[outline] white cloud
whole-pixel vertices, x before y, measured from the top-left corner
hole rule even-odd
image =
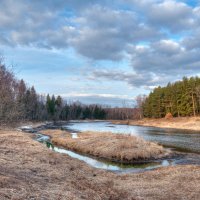
[[[63,97],[97,97],[110,98],[125,99],[133,100],[134,98],[127,97],[129,96],[127,95],[110,94],[106,94],[92,93],[83,93],[71,92],[73,93],[62,94]]]
[[[89,60],[97,63],[102,60],[111,61],[116,64],[122,60],[127,60],[127,63],[131,63],[132,71],[116,70],[114,65],[105,71],[97,67],[90,73],[90,79],[97,80],[112,80],[125,82],[134,87],[143,87],[152,86],[165,83],[171,80],[178,79],[185,75],[194,75],[199,73],[200,61],[200,7],[189,5],[188,1],[164,0],[130,0],[124,1],[120,0],[116,0],[114,4],[110,0],[96,1],[60,0],[56,1],[50,0],[41,1],[37,0],[33,1],[19,0],[20,1],[8,0],[0,0],[0,48],[6,46],[44,48],[56,50],[60,49],[65,50],[69,48],[75,50],[78,54],[83,56]],[[111,96],[98,96],[106,98],[115,98]],[[95,94],[90,95],[95,97]]]
[[[120,107],[124,105],[125,102],[127,104],[125,105],[133,106],[135,101],[135,98],[131,98],[127,95],[112,94],[106,93],[108,94],[90,93],[80,93],[72,92],[74,93],[69,93],[61,94],[62,97],[70,102],[74,102],[79,101],[86,104],[90,104],[96,102],[94,103],[99,104],[107,106],[116,106]]]

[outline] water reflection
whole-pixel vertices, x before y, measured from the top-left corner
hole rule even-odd
[[[168,166],[167,163],[169,164],[170,163],[166,160],[160,163],[151,163],[139,165],[128,165],[120,164],[109,162],[101,161],[91,158],[87,156],[81,155],[68,150],[56,147],[54,147],[54,151],[65,154],[69,155],[71,157],[76,158],[85,162],[91,166],[96,168],[103,169],[107,170],[112,171],[123,173],[132,172],[140,172],[153,169],[164,166]]]

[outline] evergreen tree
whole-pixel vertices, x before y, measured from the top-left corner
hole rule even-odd
[[[174,117],[185,116],[195,116],[199,114],[200,114],[200,78],[196,77],[186,78],[188,77],[183,77],[182,81],[178,81],[174,83],[170,83],[165,87],[159,87],[154,89],[146,99],[143,105],[143,110],[145,118],[146,117],[164,117],[169,111]]]
[[[56,102],[54,94],[51,98],[48,93],[47,97],[46,104],[47,111],[50,119],[53,119],[54,118],[55,110]]]

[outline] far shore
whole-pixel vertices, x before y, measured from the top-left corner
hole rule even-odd
[[[65,124],[71,122],[77,122],[75,121],[83,122],[87,121],[92,122],[97,122],[106,121],[110,122],[114,124],[129,125],[136,126],[140,126],[153,127],[171,129],[179,129],[187,131],[193,131],[197,132],[200,131],[200,116],[196,117],[178,117],[169,119],[161,118],[144,118],[140,120],[93,120],[88,120],[62,121],[52,122],[54,121],[43,122],[45,121],[39,122],[32,122],[34,121],[23,122],[17,125],[20,126],[31,126],[32,128],[36,128],[44,125],[45,127],[45,124],[51,124],[53,125],[54,123],[59,124]],[[2,126],[2,129],[6,129],[7,126]]]
[[[164,119],[166,118],[154,119],[146,118],[139,120],[109,120],[114,124],[122,124],[140,126],[145,126],[162,128],[177,129],[187,130],[196,131],[200,131],[200,117],[176,117],[178,118]]]

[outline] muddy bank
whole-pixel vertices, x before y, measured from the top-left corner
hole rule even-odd
[[[124,124],[129,125],[144,126],[148,126],[162,128],[176,129],[189,130],[196,131],[200,131],[200,117],[179,117],[181,118],[164,119],[166,118],[156,119],[145,119],[147,118],[140,120],[112,120],[111,122],[114,124]]]
[[[11,199],[19,200],[32,199],[43,200],[88,199],[134,199],[146,199],[150,200],[159,199],[200,199],[200,166],[179,166],[162,168],[144,173],[123,175],[118,175],[102,170],[95,169],[78,160],[71,158],[68,156],[53,152],[41,144],[31,139],[28,134],[17,131],[10,130],[4,131],[0,130],[0,199],[4,200]]]
[[[172,152],[166,150],[161,146],[157,144],[152,142],[148,142],[139,137],[121,134],[104,133],[94,132],[85,132],[78,134],[75,139],[72,135],[66,131],[58,130],[44,130],[40,133],[51,136],[51,140],[54,145],[63,147],[70,150],[83,154],[88,155],[99,158],[109,161],[127,164],[134,164],[150,162],[166,158],[172,157]]]

